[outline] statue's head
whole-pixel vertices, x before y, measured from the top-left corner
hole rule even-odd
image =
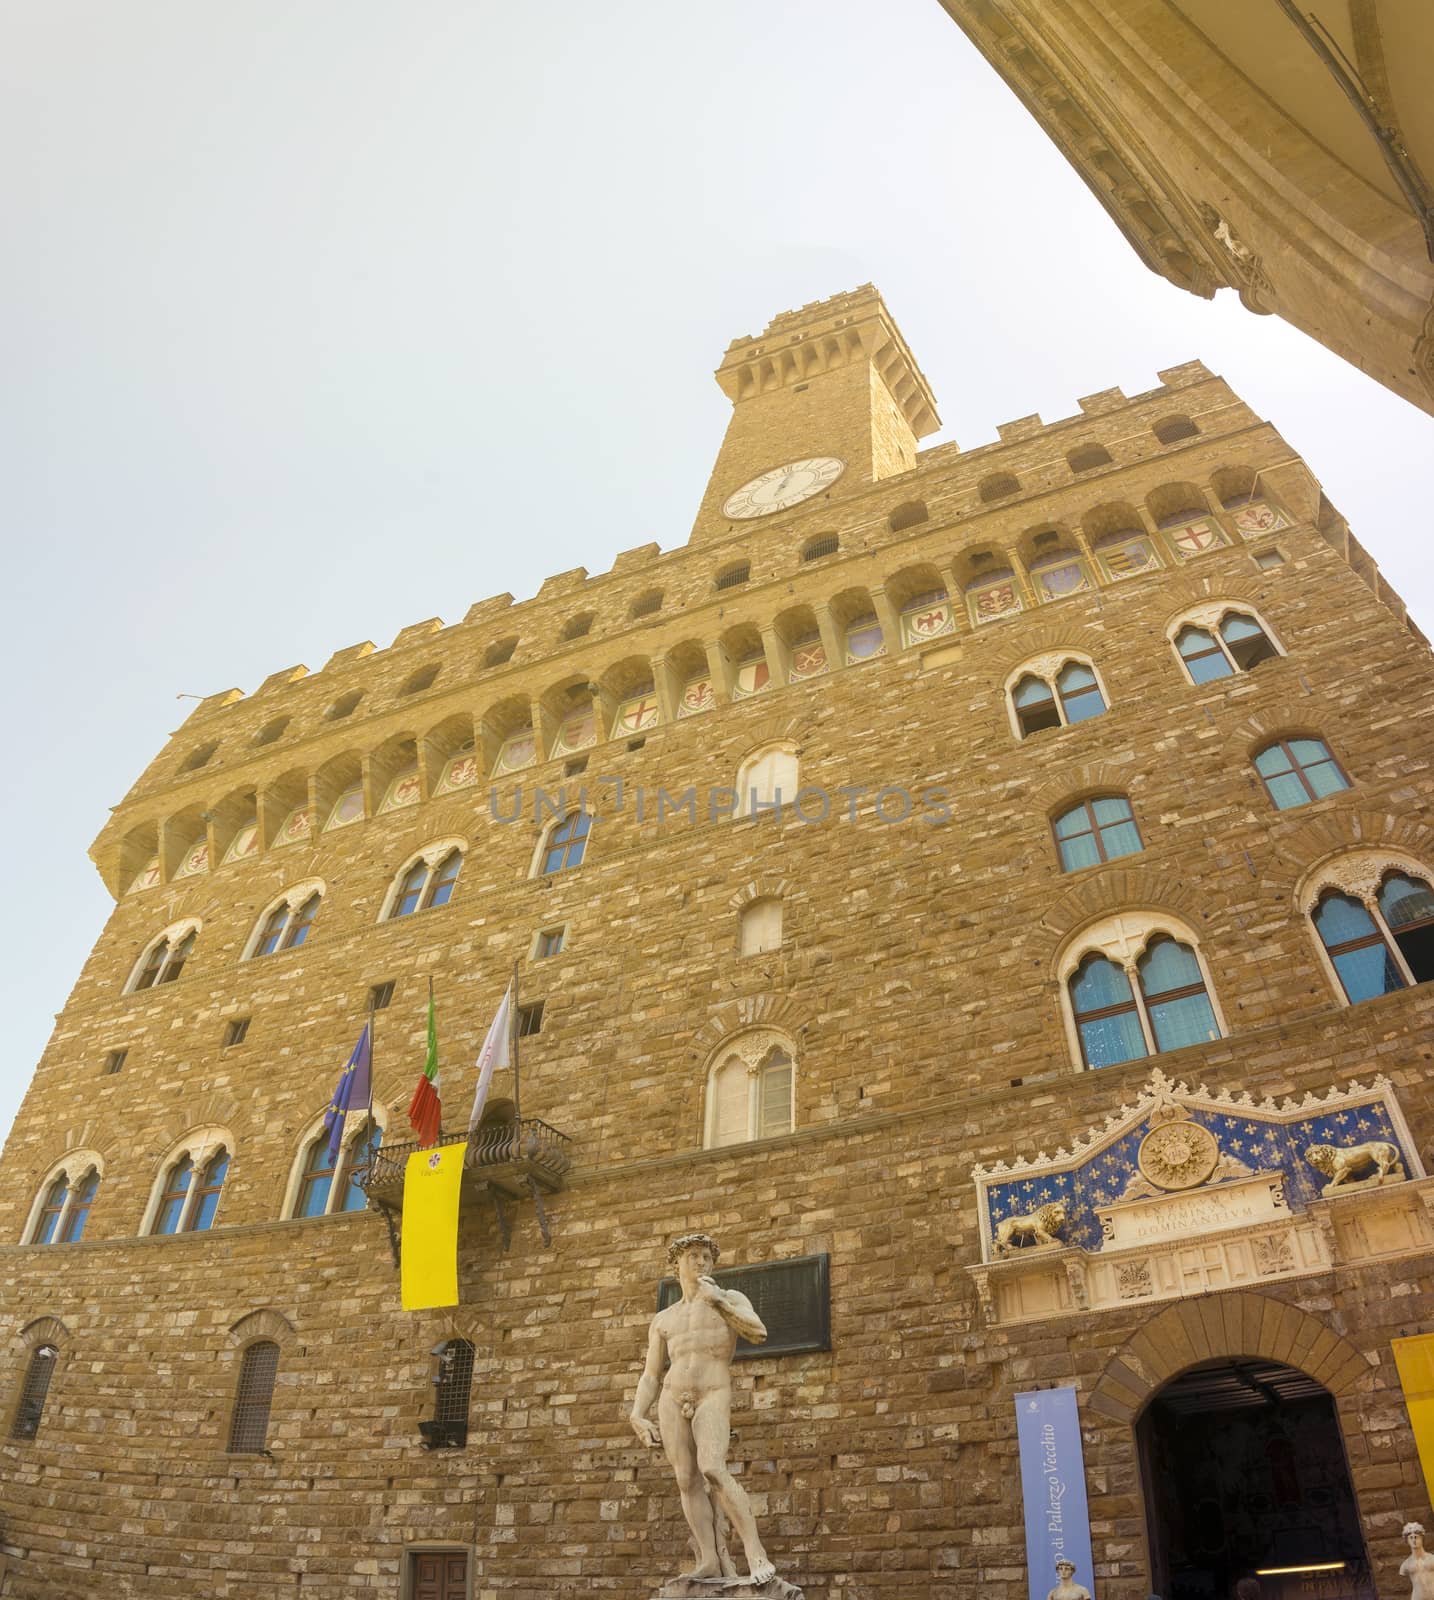
[[[710,1257],[710,1266],[715,1266],[720,1256],[720,1248],[714,1238],[705,1232],[697,1231],[680,1235],[673,1239],[667,1247],[666,1258],[669,1267],[676,1265],[684,1252],[695,1246],[704,1247]]]
[[[1055,1569],[1063,1582],[1069,1582],[1076,1570],[1075,1564],[1065,1557],[1058,1557],[1055,1562]]]
[[[1417,1540],[1422,1543],[1425,1533],[1423,1525],[1417,1522],[1411,1521],[1403,1526],[1402,1534],[1411,1545]]]

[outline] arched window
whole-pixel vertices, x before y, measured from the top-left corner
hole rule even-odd
[[[1063,967],[1070,1019],[1083,1064],[1089,1068],[1108,1066],[1221,1038],[1222,1028],[1195,945],[1175,933],[1175,925],[1161,915],[1119,914],[1088,930]]]
[[[424,691],[433,685],[441,670],[439,664],[431,664],[420,669],[408,678],[399,689],[398,697],[406,697]]]
[[[48,1392],[58,1359],[59,1349],[52,1343],[41,1343],[31,1353],[18,1398],[10,1433],[12,1439],[23,1441],[34,1439],[38,1433]]]
[[[61,1242],[76,1242],[82,1238],[90,1210],[97,1195],[100,1184],[100,1173],[92,1167],[83,1178],[70,1199],[69,1209],[60,1232]]]
[[[30,1242],[48,1244],[55,1240],[69,1197],[68,1178],[62,1174],[50,1186]]]
[[[75,1242],[83,1237],[89,1214],[97,1196],[103,1174],[102,1160],[97,1153],[84,1149],[72,1151],[46,1175],[39,1188],[22,1236],[22,1243],[45,1244]]]
[[[388,921],[404,917],[416,912],[445,905],[451,897],[462,866],[463,851],[457,845],[435,860],[421,858],[406,869],[399,880],[388,914]]]
[[[782,900],[775,896],[766,896],[751,901],[739,912],[739,954],[745,956],[763,953],[779,948],[782,941]]]
[[[499,641],[489,648],[484,657],[484,667],[491,667],[505,663],[511,659],[516,650],[519,640],[517,636],[510,636]]]
[[[978,487],[978,497],[984,504],[1013,495],[1020,491],[1020,481],[1013,474],[1000,473],[989,476],[981,481]]]
[[[210,1157],[201,1170],[194,1194],[194,1203],[184,1224],[184,1231],[208,1231],[212,1226],[229,1163],[228,1152],[221,1148]]]
[[[888,519],[889,530],[894,533],[919,525],[929,520],[929,513],[926,504],[921,501],[913,501],[904,503],[893,510]]]
[[[767,1036],[756,1035],[740,1041],[728,1052],[721,1055],[709,1076],[705,1143],[709,1148],[786,1135],[794,1127],[794,1064],[789,1048]]]
[[[1331,890],[1322,895],[1313,912],[1313,922],[1349,1001],[1355,1004],[1405,987],[1405,979],[1383,934],[1370,912],[1354,897]]]
[[[1377,907],[1414,982],[1419,983],[1434,980],[1434,890],[1424,880],[1402,872],[1392,872],[1385,876],[1377,895]]]
[[[206,765],[218,748],[218,741],[211,741],[197,747],[188,754],[177,770],[181,773],[186,773],[198,770]]]
[[[1434,889],[1418,871],[1373,852],[1342,856],[1319,876],[1303,899],[1325,955],[1345,998],[1352,1004],[1413,985],[1434,980]]]
[[[273,743],[279,739],[289,724],[291,719],[287,716],[282,716],[272,720],[263,726],[254,737],[253,742],[254,746],[263,746]]]
[[[146,952],[129,992],[136,992],[175,981],[180,975],[195,946],[198,928],[192,926],[164,933]]]
[[[352,1113],[352,1127],[347,1126],[335,1161],[329,1160],[330,1133],[321,1121],[316,1125],[301,1150],[297,1170],[291,1183],[292,1199],[286,1214],[295,1219],[364,1210],[368,1196],[363,1186],[382,1141],[382,1127],[376,1117],[370,1117],[365,1109]]]
[[[1348,779],[1323,741],[1311,738],[1280,739],[1267,746],[1256,755],[1254,763],[1276,809],[1292,809],[1350,787]]]
[[[749,580],[750,572],[750,564],[744,560],[727,566],[720,571],[714,581],[714,588],[719,591],[726,590],[746,584]]]
[[[187,1209],[193,1173],[193,1159],[186,1153],[171,1167],[160,1198],[160,1208],[152,1231],[156,1234],[174,1234],[181,1231],[181,1222]]]
[[[352,714],[363,698],[362,691],[354,690],[346,693],[333,702],[324,715],[326,720],[341,720]]]
[[[663,593],[659,590],[651,590],[636,598],[630,609],[630,617],[635,619],[654,614],[661,609],[663,601]]]
[[[1112,457],[1106,449],[1100,445],[1090,444],[1075,449],[1068,453],[1067,461],[1072,472],[1081,473],[1112,463]]]
[[[474,1358],[474,1345],[462,1338],[445,1341],[437,1350],[438,1371],[432,1382],[436,1392],[433,1421],[420,1423],[420,1433],[426,1448],[462,1448],[466,1445]]]
[[[230,1159],[230,1144],[213,1129],[193,1136],[183,1145],[172,1151],[164,1164],[147,1213],[149,1234],[166,1235],[209,1230],[213,1225]]]
[[[737,816],[753,815],[763,809],[793,805],[799,786],[799,764],[797,756],[789,745],[768,746],[749,755],[739,767],[736,784],[738,796]]]
[[[570,641],[587,635],[590,631],[595,618],[595,612],[585,612],[570,618],[564,625],[560,636],[562,641]]]
[[[582,862],[593,819],[587,812],[572,812],[551,828],[544,843],[541,847],[537,875],[545,876],[579,866]]]
[[[259,1340],[247,1346],[243,1353],[233,1406],[227,1447],[228,1453],[261,1453],[265,1451],[268,1427],[280,1352],[278,1344],[270,1340]]]
[[[1123,796],[1103,796],[1082,802],[1059,815],[1052,823],[1063,870],[1074,871],[1140,852],[1144,847],[1129,802]]]
[[[1265,660],[1277,657],[1279,652],[1257,619],[1247,613],[1228,611],[1212,626],[1190,622],[1180,628],[1174,639],[1177,652],[1193,684],[1200,684],[1251,669]]]
[[[1153,425],[1152,431],[1161,444],[1169,445],[1185,439],[1198,436],[1200,430],[1188,416],[1176,416],[1165,418]]]
[[[305,942],[318,911],[322,895],[315,891],[295,910],[286,902],[276,908],[266,921],[255,955],[261,956],[301,945]]]
[[[1087,662],[1068,660],[1058,665],[1054,661],[1042,663],[1019,677],[1009,693],[1018,735],[1023,738],[1043,730],[1082,722],[1105,712],[1107,705],[1093,668]]]
[[[840,546],[839,536],[833,532],[817,536],[806,543],[801,549],[801,560],[804,564],[837,552]]]

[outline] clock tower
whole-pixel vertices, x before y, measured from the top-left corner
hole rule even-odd
[[[734,340],[717,371],[716,379],[735,407],[689,541],[711,542],[742,530],[758,519],[849,494],[916,466],[916,441],[940,427],[932,392],[876,289],[869,285],[776,317],[761,335]]]

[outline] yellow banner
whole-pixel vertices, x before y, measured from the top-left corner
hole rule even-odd
[[[1392,1347],[1429,1496],[1434,1500],[1434,1334],[1392,1339]]]
[[[406,1158],[401,1239],[401,1300],[405,1311],[458,1305],[457,1238],[460,1188],[466,1142],[416,1151]]]

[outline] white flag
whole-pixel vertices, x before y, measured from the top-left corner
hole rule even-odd
[[[510,1018],[513,996],[513,985],[511,981],[487,1033],[478,1057],[478,1080],[469,1126],[470,1132],[478,1126],[490,1090],[493,1074],[497,1067],[507,1067],[510,1063]]]

